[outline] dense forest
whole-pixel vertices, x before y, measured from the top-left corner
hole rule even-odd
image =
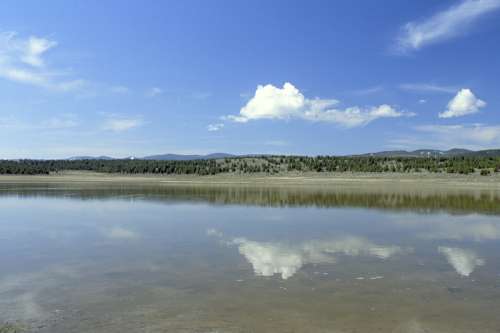
[[[238,157],[215,159],[206,159],[183,161],[164,161],[135,159],[93,160],[0,160],[0,174],[25,174],[29,175],[57,173],[63,171],[89,171],[107,173],[134,174],[195,175],[236,174],[276,174],[314,172],[368,172],[381,173],[394,172],[401,173],[420,172],[465,174],[478,173],[482,175],[487,175],[500,172],[500,157],[474,157],[466,156],[444,157],[375,157],[371,156],[351,157],[318,156],[314,157],[296,156],[257,156],[253,157]]]

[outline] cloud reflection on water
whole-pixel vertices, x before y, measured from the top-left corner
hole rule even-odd
[[[438,251],[445,256],[449,264],[455,269],[457,273],[463,276],[467,277],[474,271],[476,267],[484,265],[485,261],[477,256],[475,252],[468,250],[459,248],[447,247],[439,247]]]
[[[251,240],[244,238],[234,238],[225,243],[229,245],[236,245],[239,251],[252,266],[255,274],[258,276],[272,276],[276,274],[280,274],[282,279],[288,279],[297,273],[304,265],[311,264],[332,263],[336,262],[336,256],[342,255],[349,256],[360,256],[373,257],[379,259],[387,259],[397,254],[408,252],[409,251],[397,246],[386,246],[373,243],[366,239],[358,237],[344,237],[344,238],[325,240],[310,240],[294,245],[277,242],[260,242]],[[206,233],[211,236],[222,237],[222,233],[210,228]]]
[[[139,234],[136,232],[126,228],[119,226],[115,226],[109,229],[108,229],[103,232],[105,236],[111,239],[128,240],[136,239],[139,238]]]

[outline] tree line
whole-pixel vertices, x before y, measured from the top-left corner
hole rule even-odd
[[[16,160],[0,160],[0,174],[33,175],[48,174],[66,171],[88,171],[104,173],[133,174],[193,175],[240,174],[274,174],[316,172],[356,172],[379,173],[399,173],[422,172],[464,174],[479,173],[483,175],[500,172],[500,157],[476,157],[466,156],[444,157],[370,157],[366,156],[352,157],[322,156],[311,157],[303,156],[258,156],[254,157],[237,157],[217,159],[206,159],[182,161],[127,159],[103,160],[32,160],[28,159]]]

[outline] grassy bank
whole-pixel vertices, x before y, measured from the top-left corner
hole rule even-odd
[[[175,184],[198,185],[239,185],[274,186],[280,185],[323,186],[357,185],[364,186],[433,186],[431,187],[442,186],[466,188],[489,188],[500,189],[500,175],[494,174],[489,176],[446,174],[424,173],[310,173],[276,175],[272,176],[263,174],[239,175],[227,175],[223,174],[212,176],[178,175],[129,175],[73,171],[75,172],[61,172],[48,175],[0,175],[0,183],[112,183],[162,185]]]

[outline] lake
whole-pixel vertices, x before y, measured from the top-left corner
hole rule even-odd
[[[144,186],[120,184],[30,183],[18,184],[0,184],[0,323],[11,323],[33,332],[405,332],[500,332],[500,192],[495,190],[422,189],[315,186]]]

